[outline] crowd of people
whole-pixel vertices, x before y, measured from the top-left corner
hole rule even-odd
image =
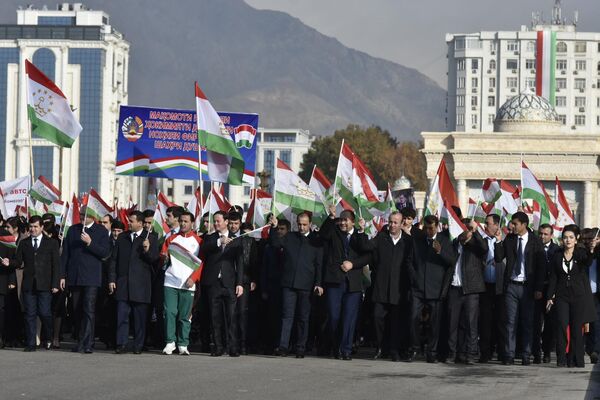
[[[0,245],[0,346],[23,347],[26,352],[64,347],[67,335],[75,341],[71,351],[89,354],[104,347],[118,354],[158,350],[164,354],[190,355],[190,350],[234,357],[255,353],[302,358],[307,354],[351,360],[361,347],[375,349],[368,357],[398,361],[454,362],[458,364],[487,363],[495,359],[508,366],[520,359],[522,365],[550,363],[554,352],[556,365],[583,367],[585,354],[596,364],[600,350],[600,330],[598,286],[598,228],[580,230],[575,224],[564,227],[557,242],[551,225],[541,225],[538,232],[531,231],[527,214],[519,211],[513,214],[507,231],[501,230],[499,215],[488,215],[483,226],[463,218],[467,230],[454,238],[434,214],[414,223],[416,212],[410,208],[392,212],[386,224],[374,238],[365,234],[365,222],[347,209],[338,214],[334,206],[320,228],[313,226],[310,213],[299,213],[294,224],[271,215],[262,239],[247,234],[256,228],[244,221],[241,207],[204,216],[198,225],[193,214],[178,205],[167,208],[166,221],[170,229],[163,238],[152,231],[153,210],[129,212],[127,226],[109,215],[96,222],[83,207],[80,212],[82,223],[71,226],[62,237],[53,215],[7,218],[0,229],[0,237],[12,237],[16,246]],[[203,261],[194,267],[177,254],[191,254]]]

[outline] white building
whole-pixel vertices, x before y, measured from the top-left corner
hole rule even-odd
[[[576,32],[577,14],[573,23],[568,23],[562,18],[560,4],[557,0],[550,24],[542,23],[539,16],[534,16],[531,26],[523,26],[517,31],[483,31],[475,33],[446,35],[448,67],[447,130],[461,132],[492,132],[494,118],[499,107],[512,97],[535,88],[536,70],[536,31],[551,30],[556,32],[556,110],[563,124],[561,132],[584,133],[597,132],[600,128],[600,33]]]
[[[102,11],[93,11],[78,3],[73,4],[63,3],[56,10],[36,9],[31,6],[17,11],[17,25],[0,25],[0,154],[4,154],[4,161],[0,163],[0,181],[30,174],[29,129],[27,114],[27,102],[25,60],[30,60],[60,87],[70,101],[83,128],[80,136],[71,149],[58,147],[43,139],[33,137],[33,154],[36,176],[43,175],[55,183],[67,199],[71,193],[87,192],[93,186],[109,203],[115,195],[125,199],[131,194],[137,199],[140,182],[128,177],[114,177],[119,104],[127,104],[128,86],[129,44],[110,24],[108,15]]]
[[[268,129],[259,127],[257,134],[256,174],[266,171],[270,174],[268,190],[272,191],[274,183],[274,171],[276,159],[279,158],[290,166],[294,171],[299,172],[303,156],[309,149],[314,138],[307,130],[297,129]],[[178,204],[187,204],[191,199],[198,182],[177,180],[158,179],[158,188],[166,194],[171,200]],[[240,186],[230,186],[228,190],[228,197],[231,204],[240,205],[246,209],[250,200],[250,191],[252,186],[248,185]],[[260,185],[260,180],[257,175],[256,185]],[[206,183],[204,189],[208,191],[209,187]]]

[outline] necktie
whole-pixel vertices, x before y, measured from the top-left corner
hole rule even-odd
[[[132,242],[135,241],[135,240],[137,237],[138,236],[137,233],[133,233],[133,238]]]
[[[34,251],[37,251],[38,247],[38,239],[36,238],[33,239],[34,243],[34,247],[33,245]]]
[[[433,239],[427,238],[427,243],[428,247],[432,247],[433,241]]]
[[[347,257],[349,256],[350,242],[350,236],[352,235],[347,234],[344,239],[344,247],[345,257]]]
[[[521,274],[522,270],[523,258],[522,237],[517,238],[519,239],[517,250],[517,255],[515,269],[515,276],[519,276]]]

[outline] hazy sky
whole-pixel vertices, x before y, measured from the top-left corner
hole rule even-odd
[[[446,53],[445,34],[475,32],[483,30],[517,30],[522,25],[530,25],[532,11],[542,11],[544,19],[549,20],[554,0],[419,0],[415,1],[397,0],[245,0],[254,8],[278,10],[288,13],[324,34],[334,37],[346,46],[417,69],[437,81],[442,87],[446,88]],[[562,0],[563,17],[572,20],[575,9],[579,11],[578,31],[600,32],[600,0]]]

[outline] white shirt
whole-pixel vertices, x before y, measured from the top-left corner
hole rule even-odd
[[[42,237],[44,235],[40,234],[39,236],[33,236],[32,235],[31,240],[32,245],[35,249],[36,245],[33,239],[37,240],[37,245],[38,249],[41,243]]]
[[[402,236],[402,232],[400,232],[400,234],[396,237],[395,237],[390,234],[390,236],[392,240],[394,245],[396,245],[398,243]]]
[[[462,260],[463,246],[459,243],[458,249],[458,253],[459,255],[457,261],[455,265],[455,271],[453,277],[453,279],[451,285],[457,287],[462,287]]]
[[[133,241],[134,239],[134,234],[137,235],[136,238],[139,237],[140,237],[141,233],[142,233],[143,229],[140,230],[136,232],[132,232],[130,235],[131,240]]]
[[[85,229],[90,229],[94,224],[94,222],[90,223],[92,224],[86,225],[85,224]]]
[[[515,274],[516,270],[516,265],[514,266],[511,278],[514,281],[520,282],[524,282],[526,281],[525,258],[525,252],[526,246],[528,242],[528,231],[522,236],[517,236],[517,250],[518,248],[519,237],[520,239],[521,237],[522,253],[523,251],[521,270],[520,274],[518,276]]]
[[[573,268],[574,261],[572,258],[570,261],[566,261],[564,257],[563,256],[562,264],[563,270],[565,271],[568,275]]]
[[[486,266],[484,272],[484,281],[487,283],[496,283],[496,272],[495,270],[496,266],[494,256],[494,252],[495,248],[496,238],[490,236],[486,234],[484,238],[487,240],[488,246],[488,254],[486,260]]]

